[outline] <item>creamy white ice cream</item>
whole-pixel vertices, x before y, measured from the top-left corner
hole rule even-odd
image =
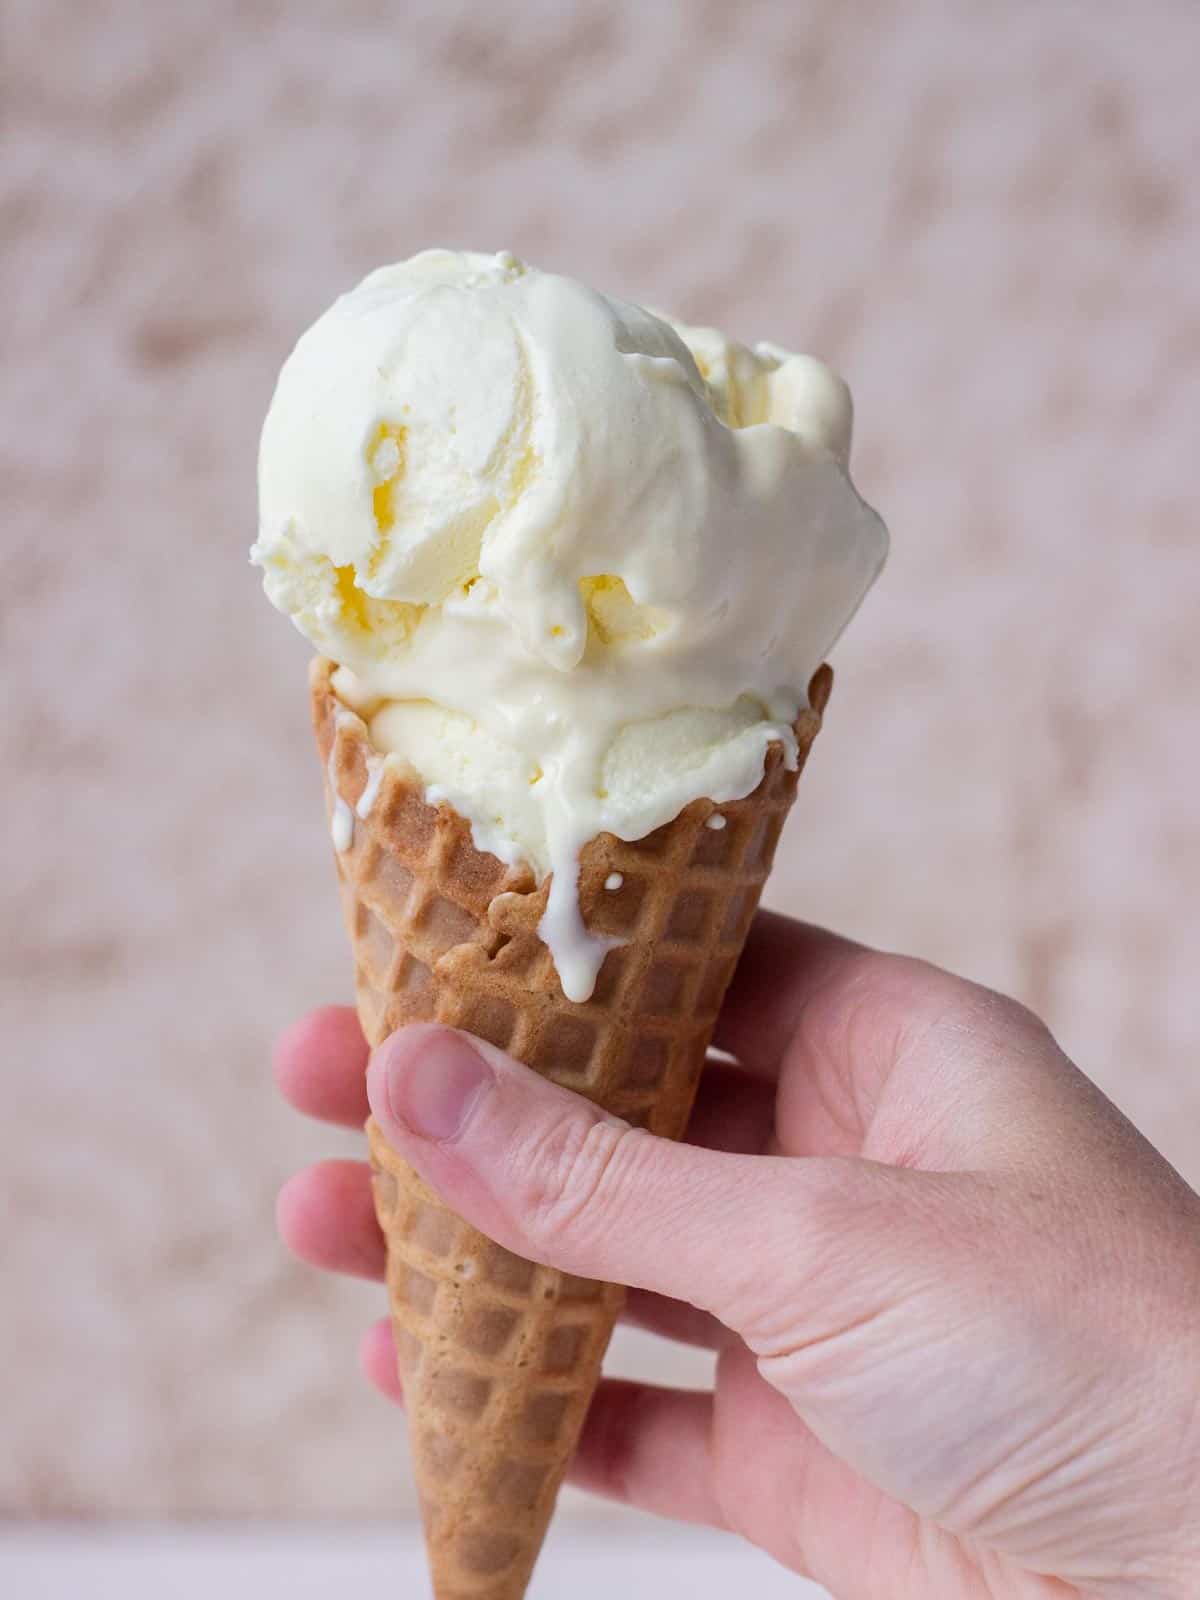
[[[343,701],[366,717],[376,748],[414,768],[432,799],[446,799],[470,822],[478,845],[553,875],[543,931],[569,998],[587,998],[606,947],[584,931],[575,890],[580,849],[600,831],[639,839],[703,795],[720,803],[756,787],[772,739],[795,751],[790,726],[805,701],[807,683],[879,571],[887,532],[846,476],[852,411],[846,385],[819,362],[762,344],[750,350],[709,329],[689,329],[503,255],[432,251],[371,274],[312,325],[285,364],[263,429],[259,466],[260,528],[254,551],[270,600],[343,669],[335,681]]]

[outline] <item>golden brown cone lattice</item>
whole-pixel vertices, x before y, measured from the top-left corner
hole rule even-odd
[[[810,708],[798,719],[799,764],[789,772],[778,744],[769,749],[762,783],[742,801],[691,803],[675,820],[633,844],[602,834],[583,850],[578,892],[588,930],[624,941],[607,955],[589,1001],[567,1001],[538,929],[548,886],[473,846],[470,825],[447,804],[429,805],[415,776],[389,760],[362,817],[356,812],[376,763],[363,721],[340,705],[332,688],[333,663],[319,659],[312,668],[312,700],[346,921],[354,950],[358,1012],[372,1046],[404,1023],[435,1020],[467,1030],[639,1127],[676,1139],[685,1129],[719,1008],[748,932],[803,765],[829,695],[833,675],[823,666],[810,684]],[[624,1291],[523,1260],[491,1242],[445,1207],[368,1123],[376,1207],[387,1244],[388,1292],[436,1600],[521,1600],[592,1395]]]

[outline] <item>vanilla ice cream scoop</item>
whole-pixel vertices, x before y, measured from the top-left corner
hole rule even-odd
[[[858,498],[846,474],[852,411],[847,387],[820,362],[764,344],[750,350],[709,329],[690,329],[504,255],[431,251],[371,274],[308,329],[283,367],[262,434],[259,468],[260,524],[254,551],[270,600],[343,669],[335,683],[342,700],[366,719],[378,751],[415,769],[431,800],[446,800],[471,822],[477,845],[552,877],[542,930],[569,999],[587,998],[608,945],[585,931],[575,894],[580,850],[600,831],[640,839],[701,795],[719,802],[745,796],[758,784],[773,739],[795,754],[791,730],[811,677],[881,568],[888,539],[879,517]]]

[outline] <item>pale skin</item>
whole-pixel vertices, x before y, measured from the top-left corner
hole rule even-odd
[[[294,1107],[331,1123],[359,1125],[372,1108],[393,1145],[455,1209],[507,1248],[575,1273],[633,1284],[627,1317],[665,1336],[719,1351],[713,1394],[603,1380],[571,1472],[577,1484],[666,1516],[733,1529],[843,1600],[1063,1600],[1070,1596],[1183,1600],[1200,1594],[1200,1199],[1062,1053],[1042,1023],[1016,1003],[919,962],[866,949],[813,927],[760,914],[719,1023],[716,1043],[738,1063],[710,1063],[685,1144],[671,1145],[604,1115],[493,1049],[442,1028],[414,1027],[392,1036],[370,1058],[352,1009],[327,1007],[295,1024],[276,1050],[277,1081]],[[380,1278],[385,1260],[364,1163],[331,1160],[297,1174],[279,1196],[279,1228],[295,1253],[322,1268]],[[363,1342],[365,1371],[386,1395],[401,1400],[389,1330],[380,1322]]]

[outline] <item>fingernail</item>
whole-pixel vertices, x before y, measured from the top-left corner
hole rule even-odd
[[[480,1098],[495,1081],[487,1062],[462,1035],[444,1029],[420,1029],[401,1030],[383,1044],[387,1104],[393,1116],[416,1135],[435,1141],[451,1141],[460,1134]]]

